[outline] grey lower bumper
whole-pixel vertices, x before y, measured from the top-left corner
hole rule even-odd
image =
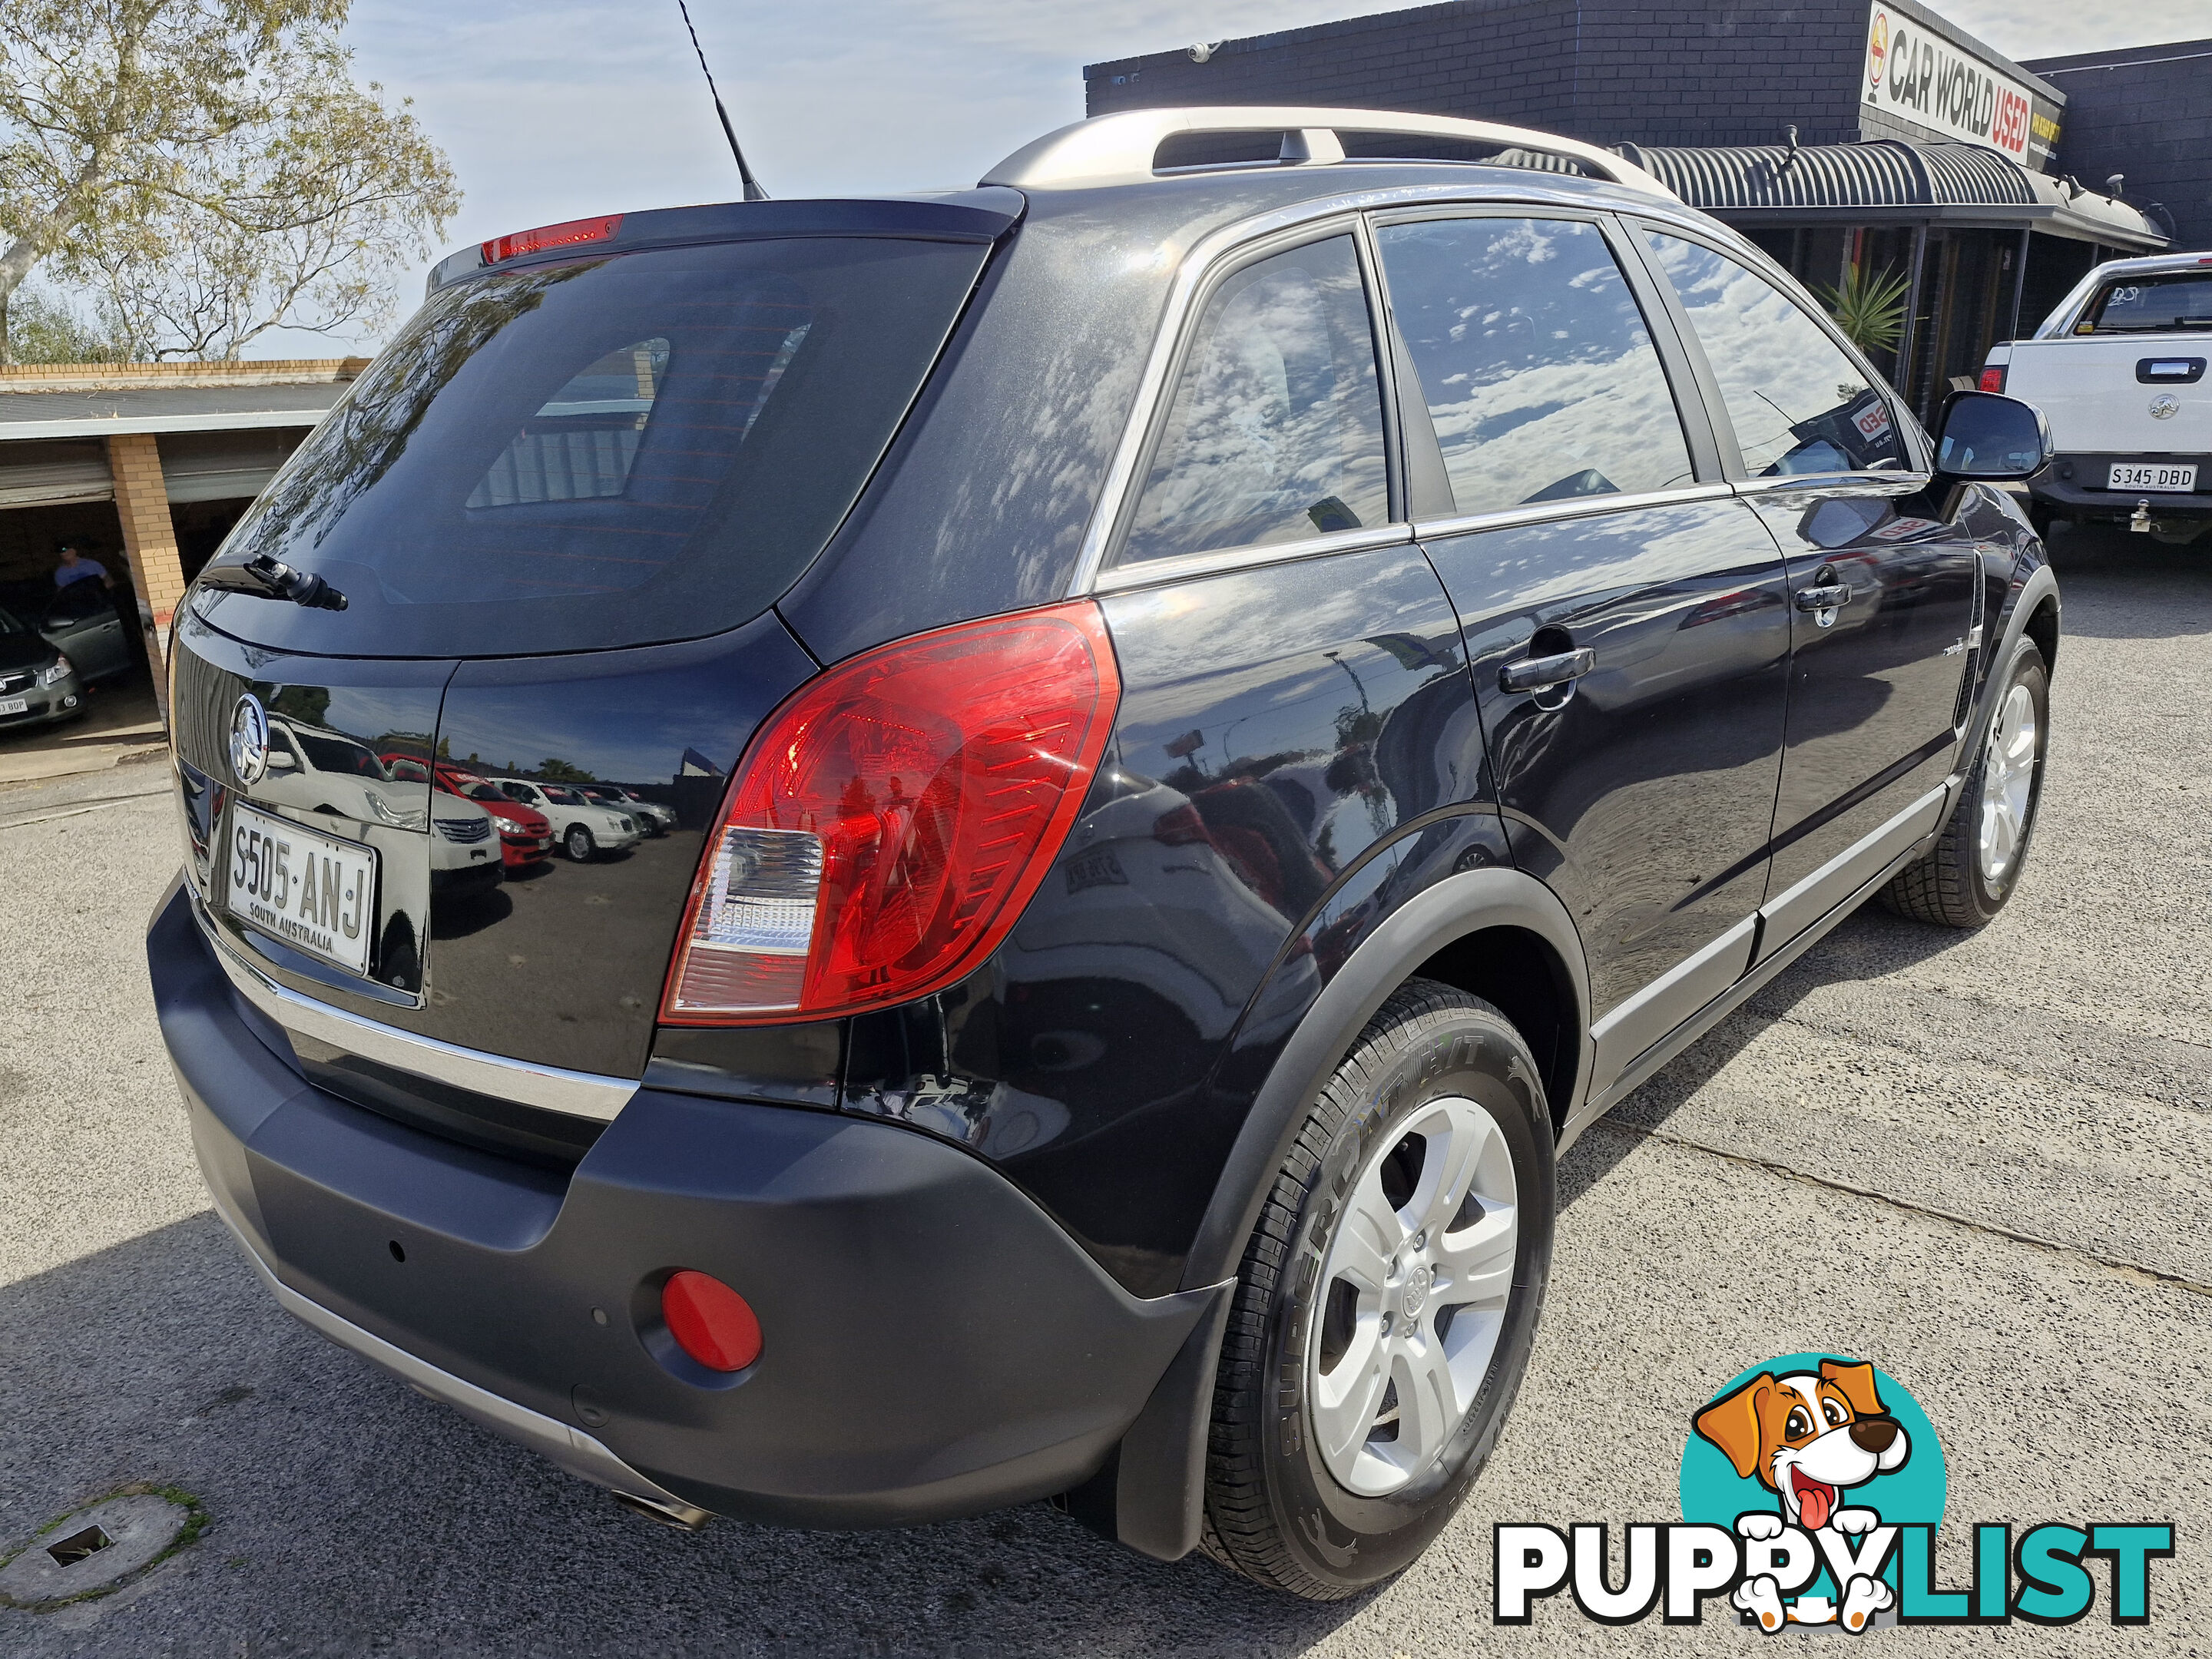
[[[525,1445],[575,1475],[686,1524],[696,1525],[708,1518],[710,1513],[680,1498],[631,1468],[594,1437],[455,1376],[360,1327],[282,1283],[259,1255],[245,1231],[219,1202],[216,1208],[265,1287],[284,1310],[334,1342],[377,1364],[424,1395],[442,1402],[501,1436]]]

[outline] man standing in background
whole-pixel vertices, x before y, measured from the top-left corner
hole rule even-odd
[[[83,556],[76,545],[64,542],[58,550],[61,562],[53,573],[53,580],[58,591],[82,580],[97,579],[104,587],[112,590],[112,584],[104,566],[98,562]]]

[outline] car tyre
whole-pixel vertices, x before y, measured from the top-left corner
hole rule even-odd
[[[595,854],[597,848],[591,831],[584,824],[571,824],[564,835],[563,844],[567,856],[573,861],[580,863],[590,861]]]
[[[1941,836],[1927,853],[1894,876],[1879,895],[1885,908],[1910,919],[1960,929],[1978,928],[1991,921],[2013,895],[2027,854],[2042,788],[2048,735],[2048,671],[2039,648],[2032,640],[2022,638],[2008,660],[1988,722],[1978,739],[1975,767]]]
[[[1539,1066],[1522,1036],[1493,1006],[1440,982],[1415,979],[1399,988],[1373,1017],[1307,1115],[1268,1194],[1243,1261],[1217,1373],[1209,1435],[1202,1547],[1220,1563],[1264,1585],[1313,1601],[1340,1601],[1395,1574],[1418,1557],[1453,1516],[1491,1454],[1525,1370],[1548,1273],[1553,1224],[1553,1130]]]

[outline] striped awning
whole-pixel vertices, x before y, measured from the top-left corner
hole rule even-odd
[[[2087,191],[2074,181],[2033,173],[1997,152],[1969,143],[1882,140],[1840,144],[1697,147],[1619,145],[1624,157],[1644,167],[1693,206],[1721,215],[1757,214],[1765,223],[1791,210],[1825,220],[1855,209],[1898,217],[2030,226],[2117,246],[2156,248],[2167,241],[2160,228],[2129,204]]]

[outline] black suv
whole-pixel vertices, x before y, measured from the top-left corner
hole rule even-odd
[[[1048,136],[957,195],[737,204],[611,216],[503,237],[445,261],[424,307],[280,473],[191,592],[173,648],[174,757],[189,856],[149,936],[158,1006],[215,1203],[286,1309],[426,1390],[662,1518],[893,1526],[1054,1496],[1089,1525],[1163,1560],[1194,1549],[1296,1595],[1336,1598],[1403,1567],[1444,1524],[1492,1447],[1528,1360],[1551,1253],[1557,1151],[1870,895],[1930,922],[1984,923],[2013,890],[2036,809],[2058,600],[2038,540],[1993,480],[2034,472],[2049,446],[2027,404],[1960,393],[1935,444],[1803,293],[1753,248],[1610,153],[1518,129],[1370,112],[1215,110],[1117,114]],[[624,855],[468,894],[433,889],[438,799],[416,766],[319,799],[270,763],[272,721],[344,733],[367,755],[635,793],[677,823]]]

